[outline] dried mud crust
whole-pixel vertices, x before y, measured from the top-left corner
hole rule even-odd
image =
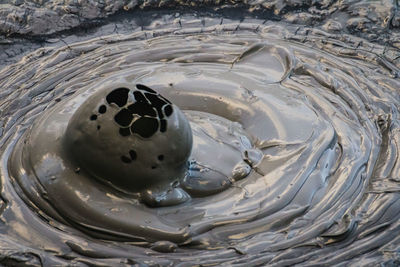
[[[350,34],[390,47],[400,48],[400,9],[398,1],[352,1],[348,2],[338,1],[284,1],[231,1],[180,1],[176,0],[162,1],[151,0],[143,1],[126,0],[108,1],[61,1],[5,0],[4,4],[0,4],[0,48],[5,52],[0,54],[0,67],[15,62],[15,58],[41,47],[51,45],[61,46],[70,43],[69,38],[75,41],[97,36],[123,32],[125,27],[132,32],[139,30],[151,30],[161,25],[170,24],[185,28],[195,20],[199,21],[198,26],[206,26],[210,18],[215,19],[221,24],[231,21],[244,22],[249,19],[255,18],[264,21],[280,21],[295,25],[311,26],[331,33]]]
[[[185,10],[189,7],[193,9],[208,9],[212,12],[218,12],[228,7],[241,9],[249,13],[254,13],[269,17],[269,19],[282,20],[292,23],[324,25],[328,30],[361,31],[378,36],[382,33],[400,27],[400,14],[398,1],[351,1],[346,2],[333,0],[327,1],[245,1],[207,1],[185,1],[171,0],[167,1],[147,0],[142,1],[128,0],[104,1],[67,1],[55,0],[51,1],[17,0],[6,0],[0,7],[0,32],[4,34],[17,34],[34,36],[47,35],[79,27],[87,28],[104,21],[100,21],[120,12],[128,12],[145,9],[176,9]],[[330,21],[336,18],[341,18],[335,22]]]

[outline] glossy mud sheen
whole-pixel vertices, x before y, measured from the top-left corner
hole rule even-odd
[[[74,264],[79,265],[170,265],[187,266],[195,264],[212,265],[314,265],[375,264],[398,265],[399,223],[400,132],[399,117],[400,87],[398,66],[383,56],[384,47],[351,36],[329,33],[320,30],[254,20],[250,23],[232,23],[177,29],[171,26],[163,29],[105,36],[59,48],[41,49],[0,72],[2,123],[1,147],[2,201],[0,252],[10,262],[22,261],[34,265]],[[50,183],[54,190],[37,190],[27,181],[20,179],[8,168],[17,141],[45,114],[73,98],[94,92],[106,83],[146,84],[156,90],[176,105],[189,117],[205,127],[214,120],[213,115],[224,118],[233,128],[247,136],[251,145],[263,154],[261,162],[257,153],[247,153],[247,162],[256,162],[249,176],[237,181],[224,191],[207,196],[194,194],[190,201],[167,207],[151,208],[137,201],[124,198],[94,182],[85,179],[84,186],[69,187],[69,191],[58,191],[57,182]],[[130,207],[137,209],[140,213],[129,212]],[[73,203],[89,203],[78,207]],[[94,197],[103,200],[91,202]]]

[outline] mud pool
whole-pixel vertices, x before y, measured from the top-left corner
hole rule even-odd
[[[73,24],[73,11],[66,29],[55,25],[49,36],[39,31],[35,19],[19,27],[9,17],[2,29],[8,25],[9,36],[3,35],[0,76],[0,145],[1,149],[0,262],[5,265],[49,266],[60,265],[89,266],[191,266],[195,265],[270,266],[372,266],[379,264],[396,267],[399,263],[400,203],[400,86],[399,15],[397,3],[360,1],[352,4],[329,1],[316,5],[294,1],[252,3],[240,6],[209,3],[197,7],[178,9],[173,1],[159,7],[151,1],[142,3],[142,10],[132,2],[83,10],[95,12],[78,14],[84,18]],[[122,86],[129,88],[152,88],[174,104],[172,111],[157,114],[175,114],[179,108],[189,121],[194,135],[192,151],[188,160],[196,158],[205,169],[201,175],[210,181],[218,181],[218,186],[202,187],[204,183],[185,177],[174,184],[188,196],[184,201],[160,203],[124,193],[92,177],[100,174],[83,166],[68,165],[69,173],[61,175],[59,165],[49,163],[63,153],[60,137],[72,115],[91,96]],[[74,7],[73,2],[62,5],[65,9],[55,9],[57,1],[29,2],[10,1],[8,8],[18,15],[19,10],[25,8],[33,15],[40,11],[54,16]],[[108,114],[96,104],[84,109],[85,124],[93,123],[93,135],[107,129],[101,118]],[[137,158],[144,153],[127,149],[126,157],[115,157],[122,165]],[[170,159],[166,151],[154,155],[159,161]],[[103,19],[99,25],[87,24],[92,18]],[[241,159],[247,164],[238,169],[232,170]],[[161,126],[157,126],[156,135],[161,133]]]

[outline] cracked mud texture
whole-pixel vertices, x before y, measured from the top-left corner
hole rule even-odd
[[[295,25],[320,28],[327,32],[357,36],[390,47],[400,48],[400,11],[399,2],[386,0],[376,1],[336,1],[332,0],[318,1],[283,0],[265,1],[258,1],[254,0],[246,1],[197,1],[171,0],[161,1],[157,0],[139,1],[120,0],[112,1],[69,0],[65,1],[55,0],[51,1],[15,0],[4,0],[0,6],[0,50],[0,66],[12,63],[21,58],[21,55],[45,46],[60,46],[72,42],[106,34],[130,32],[138,30],[153,29],[155,21],[187,28],[195,19],[203,26],[207,26],[209,18],[220,18],[222,24],[231,21],[245,22],[255,18],[266,21],[280,21]]]

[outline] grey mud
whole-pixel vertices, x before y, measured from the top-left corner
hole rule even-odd
[[[383,264],[398,265],[400,200],[400,117],[399,64],[395,61],[398,50],[333,31],[254,19],[240,23],[234,20],[222,23],[220,19],[210,18],[204,24],[194,19],[184,27],[172,23],[147,30],[106,35],[73,42],[61,47],[45,47],[0,70],[1,146],[0,254],[4,264],[99,266],[110,265],[137,266],[254,265],[286,266]]]

